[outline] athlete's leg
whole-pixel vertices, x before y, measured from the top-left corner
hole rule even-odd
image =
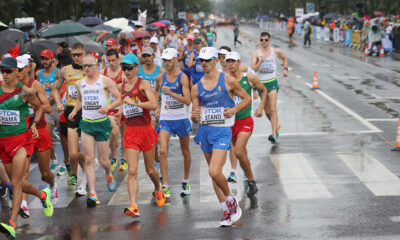
[[[108,161],[109,147],[109,141],[100,141],[102,142],[97,142],[97,146],[98,152],[99,161],[100,165],[104,168],[106,176],[110,176],[111,172],[111,164],[109,160]]]
[[[216,194],[218,199],[221,203],[226,201],[226,198],[224,192],[218,186],[214,180],[212,179],[213,180],[213,184],[214,190]],[[211,153],[204,153],[205,158],[210,169],[210,164],[212,157],[213,154]]]
[[[42,180],[48,183],[52,189],[54,186],[54,175],[52,171],[50,171],[50,149],[47,150],[42,152],[36,152],[36,157],[37,155],[39,169],[41,173],[42,177]],[[28,170],[29,172],[29,168],[28,166]]]
[[[160,157],[158,151],[159,151],[158,146],[158,144],[156,144],[155,149],[155,158],[158,162],[160,159]],[[156,130],[157,128],[157,124],[158,124],[157,120],[153,120],[152,118],[151,123],[152,127]]]
[[[140,156],[140,152],[139,150],[131,149],[126,149],[127,156],[128,170],[128,184],[127,182],[129,197],[132,204],[136,204],[136,198],[138,190],[139,190],[137,178],[138,174],[138,163]]]
[[[235,144],[234,151],[235,156],[239,159],[239,163],[249,181],[254,181],[254,179],[252,171],[250,162],[248,158],[246,145],[251,135],[251,132],[241,132],[237,135],[237,139]]]
[[[161,186],[158,172],[155,168],[154,166],[155,158],[154,160],[154,155],[155,147],[153,147],[153,149],[149,151],[143,153],[144,160],[146,172],[149,176],[153,183],[155,188],[154,189],[155,192],[159,192],[161,190]]]
[[[212,156],[209,163],[209,174],[211,178],[212,178],[215,185],[223,192],[223,196],[224,198],[228,196],[230,196],[230,192],[228,184],[226,177],[222,174],[222,169],[226,161],[227,154],[227,150],[215,149],[212,152]],[[217,190],[216,193],[218,194]],[[220,198],[220,196],[217,197]]]
[[[277,90],[272,90],[272,91],[268,93],[268,97],[270,105],[271,122],[272,130],[272,134],[275,138],[277,134],[278,121],[278,117],[276,105],[277,101]]]
[[[82,146],[85,158],[86,168],[86,174],[87,182],[89,187],[90,193],[95,193],[95,182],[96,178],[95,171],[95,140],[93,136],[84,132],[81,133]]]
[[[180,142],[182,154],[184,158],[184,179],[187,180],[189,179],[191,166],[191,156],[189,144],[190,142],[190,135],[188,135],[180,138]]]
[[[119,131],[120,131],[119,127],[116,123],[114,116],[108,116],[110,120],[112,128],[112,130],[110,136],[110,142],[111,156],[112,158],[116,158],[117,154],[117,150],[119,143]]]
[[[231,165],[231,169],[233,170],[232,172],[237,169],[237,157],[235,156],[234,149],[235,149],[234,144],[231,144],[231,151],[229,151],[229,157]]]
[[[60,139],[62,148],[64,155],[64,164],[69,164],[70,160],[69,158],[68,143],[68,138],[66,136],[60,135]]]
[[[46,127],[50,134],[51,137],[53,133],[53,131],[55,126],[52,124],[48,122],[46,122]],[[56,160],[55,151],[54,152],[54,148],[52,145],[50,152],[50,156],[52,160]]]
[[[126,159],[127,157],[126,149],[125,148],[123,144],[122,145],[122,140],[124,132],[126,128],[126,125],[124,121],[121,121],[120,124],[121,124],[120,127],[121,145],[122,153],[121,157],[122,159]]]
[[[160,166],[162,178],[162,182],[163,186],[168,186],[168,154],[169,142],[171,134],[167,131],[165,130],[161,130],[159,134],[160,150]]]
[[[77,132],[77,128],[68,128],[68,148],[69,152],[70,162],[72,169],[72,174],[76,176],[77,176],[78,169],[79,155],[79,137]]]

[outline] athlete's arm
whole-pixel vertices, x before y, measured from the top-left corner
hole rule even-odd
[[[242,100],[239,104],[232,108],[225,108],[224,115],[224,116],[228,118],[232,117],[235,113],[240,111],[244,109],[250,105],[252,101],[249,95],[241,86],[238,81],[232,77],[228,75],[225,75],[226,86],[229,91],[230,92],[237,96],[241,98]]]
[[[37,79],[39,79],[39,74],[40,70],[37,70],[35,73],[35,79],[39,80]]]
[[[200,38],[202,39],[202,42],[203,46],[208,47],[208,44],[204,37]]]
[[[103,77],[103,80],[104,88],[108,90],[109,94],[110,92],[114,98],[114,101],[109,104],[105,106],[104,106],[98,110],[99,113],[106,114],[109,110],[121,105],[121,95],[116,85],[116,83],[109,78],[107,77]]]
[[[181,96],[171,91],[169,87],[165,86],[162,87],[162,92],[165,94],[167,94],[174,98],[180,102],[185,104],[189,106],[190,104],[190,97],[188,79],[186,75],[182,73],[181,78],[181,82],[182,86],[183,96]]]
[[[61,103],[60,96],[60,91],[63,84],[65,80],[65,75],[66,69],[65,67],[60,71],[59,76],[57,82],[53,87],[52,90],[55,102],[56,102],[57,106],[57,111],[61,112],[64,111],[64,107]]]
[[[161,70],[160,68],[160,74],[158,75],[157,76],[155,80],[156,84],[154,91],[154,96],[156,100],[157,103],[159,102],[157,101],[159,98],[161,87],[163,73],[162,75]],[[155,110],[155,115],[158,116],[159,116],[159,105],[157,104],[157,108]]]
[[[184,47],[180,47],[179,50],[179,54],[178,61],[183,61],[185,57],[184,54]]]
[[[50,87],[48,87],[52,89],[52,91],[49,97],[49,103],[51,107],[55,102],[55,99],[53,89],[53,86],[56,84],[57,80],[56,80],[53,84],[49,83],[47,83],[51,86]],[[60,76],[60,70],[57,69],[56,74],[55,72],[56,79],[58,79]]]
[[[213,30],[214,37],[215,35],[214,39],[215,43],[217,40],[217,33],[214,31]]]
[[[166,49],[169,42],[169,34],[165,37],[164,42],[164,46]]]
[[[148,99],[148,101],[146,102],[139,102],[138,104],[134,104],[137,106],[141,108],[146,109],[155,110],[158,106],[156,99],[152,90],[152,89],[151,85],[149,81],[142,81],[140,85],[140,90],[145,93],[145,94]]]
[[[191,68],[195,65],[195,61],[194,56],[195,58],[194,52],[192,52],[189,58],[188,68],[190,69]]]
[[[34,117],[34,121],[39,121],[41,117],[43,114],[43,110],[41,107],[41,105],[38,98],[35,95],[34,89],[23,86],[21,94],[23,98],[24,101],[29,103],[34,109],[36,109]],[[33,138],[37,138],[39,136],[36,127],[36,123],[35,123],[30,126],[33,136]]]
[[[268,96],[268,91],[264,85],[261,82],[257,76],[252,74],[248,74],[248,79],[250,82],[252,86],[253,86],[261,92],[261,101],[259,106],[255,112],[255,116],[257,117],[261,117],[263,112],[264,106],[264,104]]]
[[[68,117],[69,120],[72,121],[73,121],[75,116],[80,109],[81,109],[82,105],[81,87],[81,80],[79,81],[77,81],[75,85],[76,85],[78,96],[76,100],[75,106],[74,107],[72,111]]]
[[[252,69],[256,72],[258,71],[261,65],[262,61],[261,62],[258,58],[258,54],[257,50],[256,50],[252,52],[251,59],[251,65]]]
[[[286,77],[288,76],[288,60],[285,54],[279,49],[276,48],[274,49],[277,56],[282,59],[282,64],[284,68],[283,76]]]
[[[41,109],[42,108],[44,113],[49,113],[52,111],[51,106],[48,99],[47,98],[44,87],[37,81],[35,80],[32,87],[36,93],[37,96],[40,101],[41,105]]]
[[[198,123],[200,120],[200,102],[198,96],[198,86],[197,84],[193,86],[191,90],[192,108],[192,113],[191,118],[193,122]]]

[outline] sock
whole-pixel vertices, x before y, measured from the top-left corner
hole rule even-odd
[[[183,179],[183,183],[188,183],[189,181],[189,179]]]
[[[229,202],[233,202],[234,198],[233,200],[233,197],[230,195],[226,197],[226,201]]]
[[[231,170],[232,171],[230,172],[235,174],[236,173],[236,169],[232,168]]]
[[[40,200],[44,200],[47,196],[45,192],[43,191],[41,191],[41,193]]]
[[[27,207],[27,201],[26,200],[22,200],[21,203],[21,208],[23,206]]]
[[[163,188],[169,188],[169,185],[162,185]]]
[[[9,221],[10,225],[15,229],[16,227],[16,223],[14,221],[10,220]]]
[[[227,211],[229,211],[228,207],[226,203],[227,202],[222,202],[220,203],[222,208],[224,212]]]
[[[12,187],[11,182],[6,183],[5,185],[8,189],[11,194],[12,194],[13,190]]]
[[[57,165],[58,165],[58,161],[56,159],[52,159],[51,162],[52,164]]]
[[[95,190],[90,190],[90,195],[92,196],[96,195],[96,194]]]

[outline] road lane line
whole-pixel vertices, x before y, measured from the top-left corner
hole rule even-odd
[[[375,121],[383,121],[396,122],[400,119],[396,118],[391,118],[383,119],[385,118],[379,119],[379,118],[377,119],[365,119],[365,120],[370,122]]]
[[[369,129],[376,132],[382,132],[382,131],[363,118],[359,115],[350,109],[331,97],[322,91],[318,89],[315,89],[314,91],[335,105],[340,108],[351,116],[357,120]],[[309,83],[305,82],[305,84],[311,88],[312,88],[312,85]]]
[[[377,160],[368,154],[363,152],[358,152],[356,153],[336,153],[342,160],[353,172],[357,176],[361,182],[365,184],[370,191],[376,196],[400,196],[400,179],[393,173]]]
[[[276,170],[277,174],[281,181],[284,190],[288,199],[329,199],[333,198],[331,194],[328,189],[327,189],[306,159],[303,154],[299,153],[293,154],[274,154],[270,157]]]

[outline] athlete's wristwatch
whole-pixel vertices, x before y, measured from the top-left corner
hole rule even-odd
[[[34,124],[37,126],[38,125],[38,121],[35,120],[31,123]]]

